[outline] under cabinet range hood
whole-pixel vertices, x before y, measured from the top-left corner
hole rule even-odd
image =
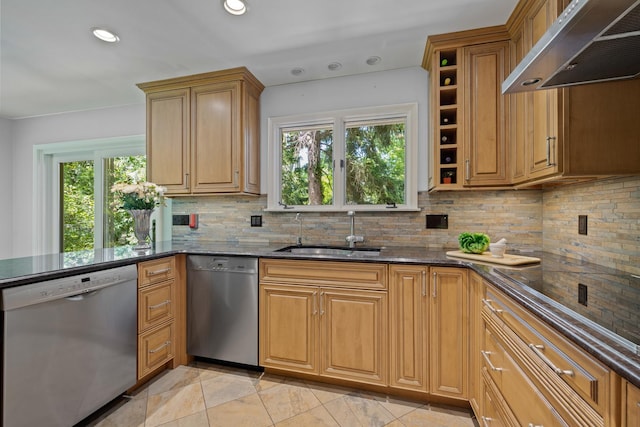
[[[512,93],[639,77],[640,73],[640,0],[573,0],[502,84],[502,93]]]

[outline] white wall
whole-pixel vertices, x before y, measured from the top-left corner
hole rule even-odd
[[[33,146],[40,144],[140,135],[145,134],[145,104],[106,109],[85,111],[22,119],[12,121],[13,175],[12,224],[25,224],[23,227],[12,226],[13,249],[12,257],[30,256],[34,254],[32,229],[30,225],[33,224]]]
[[[13,162],[12,155],[13,151],[11,141],[11,133],[12,121],[7,119],[0,118],[0,217],[0,259],[10,258],[12,254],[12,186]]]
[[[352,108],[417,102],[419,123],[418,135],[419,139],[418,146],[419,165],[418,186],[419,191],[427,189],[427,162],[429,81],[427,72],[419,67],[401,69],[349,76],[277,86],[267,87],[261,95],[261,168],[262,193],[266,192],[267,187],[268,141],[268,118],[274,117]]]

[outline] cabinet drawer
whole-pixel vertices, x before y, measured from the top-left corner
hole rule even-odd
[[[175,257],[169,257],[161,259],[143,262],[138,265],[138,286],[139,288],[171,279],[175,278]]]
[[[602,415],[607,414],[610,391],[609,382],[610,371],[602,364],[590,356],[529,313],[509,300],[497,290],[487,287],[484,300],[483,314],[496,320],[520,340],[518,353],[532,374],[549,394],[573,407],[576,413],[587,413],[589,408],[583,405],[582,401],[586,402],[597,411],[600,417],[590,417],[601,420]]]
[[[138,331],[141,332],[175,317],[175,281],[171,280],[140,289],[138,295]]]
[[[640,389],[626,382],[626,411],[622,411],[625,413],[625,422],[622,426],[629,427],[640,427]]]
[[[175,351],[175,327],[173,321],[148,331],[139,335],[138,340],[138,379],[142,378],[147,374],[173,359]]]
[[[502,354],[502,378],[500,391],[510,408],[522,426],[568,426],[553,406],[533,383],[512,357],[499,343],[498,346],[499,350]]]
[[[387,264],[352,262],[316,261],[266,259],[260,259],[260,283],[269,283],[325,286],[355,288],[380,289],[387,289]]]

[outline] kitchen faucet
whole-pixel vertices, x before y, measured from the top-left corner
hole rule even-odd
[[[355,212],[353,211],[348,211],[347,215],[350,217],[350,233],[345,239],[349,244],[349,248],[354,248],[356,242],[361,242],[365,241],[363,236],[355,235]]]

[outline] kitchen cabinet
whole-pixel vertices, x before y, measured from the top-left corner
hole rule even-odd
[[[605,366],[552,330],[542,322],[512,302],[499,291],[484,282],[482,297],[482,318],[485,325],[481,353],[474,357],[481,357],[485,391],[495,385],[499,399],[493,399],[494,406],[504,400],[503,413],[513,414],[521,425],[568,425],[611,426],[618,425],[617,417],[612,405],[617,401],[615,386],[615,375]],[[483,404],[483,411],[490,410]]]
[[[501,94],[500,85],[508,70],[509,54],[509,35],[503,26],[432,36],[428,39],[422,66],[430,71],[431,91],[431,159],[429,179],[429,190],[459,189],[477,186],[486,187],[499,187],[509,184],[510,177],[507,168],[507,152],[508,121],[506,116],[508,109],[507,98]]]
[[[512,182],[518,186],[525,186],[552,181],[565,182],[601,176],[632,174],[640,173],[640,138],[634,120],[635,113],[640,106],[640,80],[625,81],[582,85],[558,89],[551,89],[510,95],[510,115],[513,128],[510,134],[513,151],[511,157],[512,169]],[[506,25],[511,35],[511,67],[515,67],[549,27],[568,2],[560,0],[521,0]]]
[[[624,422],[623,427],[640,427],[640,389],[625,381],[626,401],[623,405]]]
[[[388,318],[387,309],[387,266],[383,264],[351,263],[323,261],[276,260],[260,259],[260,363],[263,367],[323,377],[379,385],[387,385]]]
[[[469,401],[474,413],[480,413],[480,408],[482,404],[483,395],[482,382],[481,361],[478,356],[481,350],[483,331],[484,327],[481,316],[482,306],[481,299],[483,288],[483,279],[475,272],[470,270],[468,274],[469,288]]]
[[[469,330],[467,269],[410,265],[389,265],[390,283],[390,332],[391,348],[390,386],[398,389],[426,392],[434,395],[463,400],[468,400],[468,346]]]
[[[429,350],[428,337],[429,313],[427,285],[429,266],[392,264],[389,268],[390,286],[389,296],[390,302],[390,386],[395,388],[424,392],[429,392],[428,363]]]
[[[167,196],[246,193],[260,194],[260,146],[259,142],[260,126],[259,98],[264,87],[245,67],[139,84],[137,85],[145,92],[147,107],[147,162],[148,180],[167,187]]]
[[[186,324],[185,315],[186,291],[183,268],[184,256],[180,255],[138,263],[138,380],[144,380],[159,369],[165,366],[175,367],[186,363]]]
[[[429,310],[430,380],[430,393],[434,395],[459,399],[468,399],[469,371],[469,308],[468,273],[467,269],[446,267],[432,267],[430,270],[431,282]]]

